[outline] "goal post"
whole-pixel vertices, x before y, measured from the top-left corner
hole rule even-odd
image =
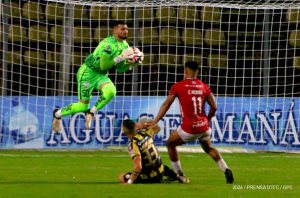
[[[151,117],[155,116],[173,84],[183,79],[183,64],[191,60],[199,62],[200,67],[199,78],[210,86],[217,99],[218,109],[215,117],[211,120],[212,140],[215,145],[226,146],[240,146],[251,149],[279,151],[300,150],[300,33],[299,29],[300,15],[300,2],[295,0],[243,1],[239,0],[225,1],[208,0],[190,1],[169,0],[165,1],[109,1],[105,2],[78,0],[74,1],[60,0],[39,0],[35,1],[1,0],[0,23],[1,70],[0,79],[1,90],[0,103],[1,128],[0,139],[0,148],[103,148],[107,146],[119,146],[126,145],[128,140],[121,131],[121,121],[127,117],[136,120],[142,117]],[[84,129],[84,112],[63,118],[63,128],[61,134],[54,134],[51,130],[52,111],[57,106],[62,107],[77,101],[77,90],[76,73],[87,55],[95,49],[99,42],[112,33],[110,27],[113,20],[124,20],[129,28],[127,42],[132,46],[138,47],[145,55],[144,63],[125,73],[118,73],[111,69],[108,75],[117,88],[117,96],[96,115],[90,130]],[[177,100],[159,124],[163,130],[154,138],[157,145],[164,145],[171,132],[180,125],[181,121],[179,105]],[[97,101],[100,94],[94,91],[91,106]],[[188,145],[199,145],[196,141]]]

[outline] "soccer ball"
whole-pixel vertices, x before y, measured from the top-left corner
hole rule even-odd
[[[143,52],[141,52],[138,48],[134,47],[132,47],[132,48],[134,52],[131,58],[129,59],[128,60],[132,63],[137,63],[141,64],[142,63],[144,59],[144,55]]]

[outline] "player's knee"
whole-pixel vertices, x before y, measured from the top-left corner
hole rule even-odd
[[[103,88],[104,95],[105,93],[105,98],[109,101],[116,96],[117,90],[116,92],[116,88],[112,83],[107,85],[106,85],[104,89]]]
[[[116,91],[117,93],[116,88],[114,85],[111,89],[109,89],[108,93],[108,97],[110,100],[116,96]]]
[[[184,142],[178,134],[178,133],[176,130],[172,132],[166,143],[166,144],[168,148],[173,148],[184,143]]]
[[[170,137],[166,142],[166,146],[169,148],[174,148],[176,146],[172,140],[171,139]]]
[[[80,103],[80,112],[82,112],[87,111],[89,107],[89,102],[88,104],[80,102],[79,105]]]

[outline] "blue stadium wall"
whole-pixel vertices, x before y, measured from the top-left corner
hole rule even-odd
[[[102,110],[98,112],[93,123],[93,128],[90,130],[84,130],[84,114],[80,113],[65,117],[63,120],[63,128],[60,134],[51,132],[52,111],[55,106],[61,107],[77,100],[77,97],[43,97],[26,96],[22,97],[0,97],[1,104],[0,148],[104,148],[108,146],[127,146],[128,140],[121,130],[121,123],[123,119],[128,118],[136,120],[142,117],[154,117],[165,98],[166,97],[138,96],[131,96],[117,97],[112,101]],[[300,151],[300,117],[299,98],[274,98],[252,97],[217,97],[218,109],[216,116],[211,120],[212,136],[212,140],[215,146],[238,146],[258,150],[281,151]],[[172,130],[181,124],[180,110],[177,101],[176,101],[159,124],[162,127],[160,133],[155,138],[156,145],[164,145]],[[199,145],[198,142],[192,142],[188,145]],[[96,97],[92,99],[91,104],[95,103],[97,99]]]

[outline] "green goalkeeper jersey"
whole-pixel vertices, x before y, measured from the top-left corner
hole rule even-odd
[[[114,67],[115,66],[118,73],[124,72],[128,70],[130,70],[128,69],[136,64],[128,64],[126,60],[122,61],[117,64],[115,64],[114,59],[121,54],[123,50],[129,47],[129,45],[125,40],[123,41],[118,41],[114,35],[111,35],[99,43],[99,44],[95,50],[85,59],[84,64],[85,64],[91,69],[96,72],[100,74],[106,74],[108,70]]]

